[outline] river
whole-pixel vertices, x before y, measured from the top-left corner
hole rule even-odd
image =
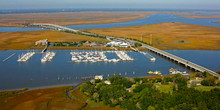
[[[119,27],[130,26],[141,25],[154,24],[158,23],[173,22],[178,22],[191,24],[202,25],[207,26],[220,27],[220,23],[216,23],[216,21],[220,21],[220,19],[212,18],[199,18],[195,19],[189,18],[177,17],[171,14],[154,14],[144,18],[135,20],[126,22],[115,23],[105,24],[99,24],[81,25],[72,25],[66,26],[66,27],[74,29],[86,29],[103,28],[108,28]],[[8,32],[25,31],[31,31],[42,30],[44,29],[38,28],[30,28],[12,27],[0,27],[0,32]]]

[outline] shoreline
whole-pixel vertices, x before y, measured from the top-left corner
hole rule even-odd
[[[115,12],[109,11],[86,11],[82,12],[64,12],[46,13],[26,13],[22,15],[19,16],[19,14],[0,14],[1,17],[6,18],[5,20],[11,19],[15,20],[14,22],[10,22],[10,24],[5,24],[0,20],[0,27],[23,27],[21,24],[23,23],[22,19],[18,19],[20,18],[24,18],[24,15],[26,15],[27,19],[26,19],[28,23],[41,22],[47,22],[48,24],[48,20],[47,19],[50,19],[49,23],[51,23],[54,21],[53,16],[59,16],[60,18],[54,20],[57,20],[57,24],[60,25],[64,26],[73,25],[83,25],[102,24],[109,24],[114,23],[127,22],[140,19],[145,18],[152,14],[154,14],[157,12],[152,12],[126,11],[119,11]],[[40,18],[36,20],[38,21],[35,21],[32,19],[34,14],[37,18]],[[47,20],[46,18],[41,16],[46,16]],[[98,17],[96,18],[94,20],[94,17]],[[71,21],[74,20],[74,22]],[[104,17],[102,16],[105,15]],[[98,19],[98,23],[97,21]]]
[[[163,50],[191,50],[200,51],[198,50],[203,51],[220,51],[220,49],[162,49],[158,48],[158,49]],[[74,49],[68,48],[63,48],[65,49],[59,48],[55,48],[57,49],[47,49],[50,50],[96,50],[100,51],[100,50],[96,48],[94,49],[92,48],[90,49],[84,48],[85,49],[81,48],[83,49],[78,48],[80,49],[76,49],[72,48]],[[41,51],[41,49],[33,49],[29,48],[31,49],[0,49],[0,51],[18,51],[25,50],[23,51],[28,50],[26,51],[31,50],[37,50]],[[129,48],[127,49],[122,49],[120,50],[132,51],[133,51],[133,50]],[[149,49],[138,49],[141,51],[146,51]],[[101,49],[104,51],[113,50],[111,49]]]
[[[81,83],[80,81],[79,83],[71,84],[65,84],[55,85],[45,86],[35,87],[27,88],[26,92],[27,91],[28,91],[40,89],[46,89],[60,87],[77,86],[76,85]],[[162,77],[172,77],[175,75],[172,75],[168,74],[170,75],[165,75],[161,76],[157,75],[147,76],[133,77],[124,77],[127,78],[147,78],[148,79]],[[5,92],[12,91],[21,90],[25,88],[24,86],[23,88],[11,89],[4,90],[0,90],[0,92]]]
[[[74,86],[80,83],[75,83],[77,84],[65,84],[55,85],[41,86],[37,87],[33,87],[27,88],[26,92],[27,91],[35,90],[42,89],[46,89],[60,87],[65,87]],[[22,87],[24,88],[10,89],[0,90],[0,92],[4,92],[13,91],[21,90],[27,87]]]

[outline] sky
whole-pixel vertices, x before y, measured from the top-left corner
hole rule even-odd
[[[135,8],[158,9],[158,8],[163,9],[163,8],[170,9],[220,9],[220,0],[0,0],[0,9],[38,9],[57,8]]]

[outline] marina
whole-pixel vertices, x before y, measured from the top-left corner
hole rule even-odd
[[[6,61],[0,63],[1,74],[0,81],[0,89],[14,89],[26,87],[32,87],[34,88],[44,86],[50,86],[72,84],[78,84],[84,79],[88,77],[97,75],[101,75],[105,78],[111,77],[115,74],[120,74],[125,77],[145,77],[154,75],[153,73],[152,75],[146,74],[150,71],[154,72],[159,71],[164,75],[170,75],[169,69],[174,68],[182,72],[186,71],[187,73],[194,72],[191,69],[169,60],[159,56],[159,55],[152,53],[148,51],[143,51],[151,55],[157,59],[155,62],[150,61],[146,56],[140,53],[131,51],[126,51],[127,55],[136,60],[132,61],[120,61],[116,63],[110,63],[103,61],[98,62],[94,63],[82,63],[84,62],[76,63],[67,63],[71,60],[72,56],[70,52],[89,52],[93,53],[97,52],[103,52],[108,59],[120,59],[115,53],[115,51],[102,51],[80,50],[73,51],[69,50],[52,50],[56,53],[56,57],[54,57],[52,62],[42,63],[41,60],[42,57],[41,50],[35,50],[35,54],[29,59],[27,63],[17,63],[17,57],[23,53],[31,52],[28,50],[9,50],[7,51],[0,51],[0,59],[3,60],[14,53],[17,54]],[[220,65],[219,61],[220,51],[213,51],[191,50],[167,50],[165,51],[181,57],[182,57],[199,64],[212,70],[216,71],[220,69],[219,65]],[[10,81],[13,80],[13,82]]]
[[[125,51],[96,51],[92,52],[70,52],[71,56],[72,54],[71,61],[77,63],[83,62],[85,63],[89,62],[91,63],[100,62],[112,62],[116,63],[120,61],[133,61],[134,59],[132,58],[128,55],[127,55]],[[119,57],[117,58],[108,59],[106,55],[104,54],[106,53],[114,53]]]
[[[72,55],[71,59],[72,61],[77,63],[81,62],[85,62],[85,63],[89,62],[93,63],[103,61],[109,61],[109,58],[108,60],[104,52],[100,52],[94,51],[96,52],[70,52],[71,56]]]

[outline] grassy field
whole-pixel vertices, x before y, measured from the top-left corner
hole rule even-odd
[[[185,49],[212,50],[219,50],[220,48],[220,28],[205,26],[189,24],[182,23],[178,23],[178,22],[174,23],[168,22],[170,23],[163,23],[148,25],[133,26],[125,27],[110,28],[100,29],[90,29],[84,30],[89,32],[96,33],[105,35],[109,35],[117,37],[130,38],[141,40],[141,33],[142,35],[142,40],[148,43],[150,43],[150,36],[152,33],[152,45],[158,48],[163,49]]]
[[[193,87],[197,90],[202,91],[209,91],[215,88],[220,88],[219,86],[217,87],[209,86],[211,87],[207,86],[200,86],[196,87]]]
[[[34,46],[36,41],[44,39],[48,39],[51,42],[62,42],[66,41],[71,42],[80,41],[84,40],[102,42],[106,42],[107,40],[99,38],[89,37],[87,36],[74,34],[62,32],[56,31],[29,31],[27,32],[4,32],[0,33],[0,50],[17,49],[31,49],[36,48],[32,46]],[[44,48],[43,46],[41,47],[36,47],[40,49]]]
[[[163,11],[161,12],[141,11],[108,11],[90,11],[88,12],[84,11],[82,12],[67,12],[47,13],[34,13],[14,14],[0,14],[0,26],[23,26],[19,24],[28,23],[48,23],[60,25],[72,25],[91,24],[100,24],[113,23],[130,21],[142,18],[144,18],[152,14],[189,14],[189,12],[167,12]]]
[[[91,24],[97,24],[112,23],[129,21],[147,17],[149,15],[153,13],[151,12],[118,12],[120,11],[114,12],[110,12],[94,11],[90,11],[88,12],[67,12],[47,13],[35,13],[15,14],[0,14],[0,22],[0,26],[19,26],[19,24],[26,23],[48,23],[60,25],[72,25]]]
[[[65,93],[64,90],[70,87],[53,87],[55,88],[51,88],[32,90],[15,96],[7,97],[1,97],[0,100],[0,109],[3,110],[64,110],[62,109],[69,110],[79,110],[84,104],[86,100],[89,100],[87,98],[82,95],[79,91],[79,89],[75,89],[73,92],[75,98],[81,100],[71,100],[67,98]],[[108,106],[105,106],[101,103],[97,103],[90,101],[88,105],[85,109],[90,110],[104,109],[107,110],[120,110],[120,108],[118,107],[112,108]]]
[[[173,84],[161,85],[163,84],[157,84],[158,87],[156,88],[161,92],[168,93],[172,93],[173,89]]]

